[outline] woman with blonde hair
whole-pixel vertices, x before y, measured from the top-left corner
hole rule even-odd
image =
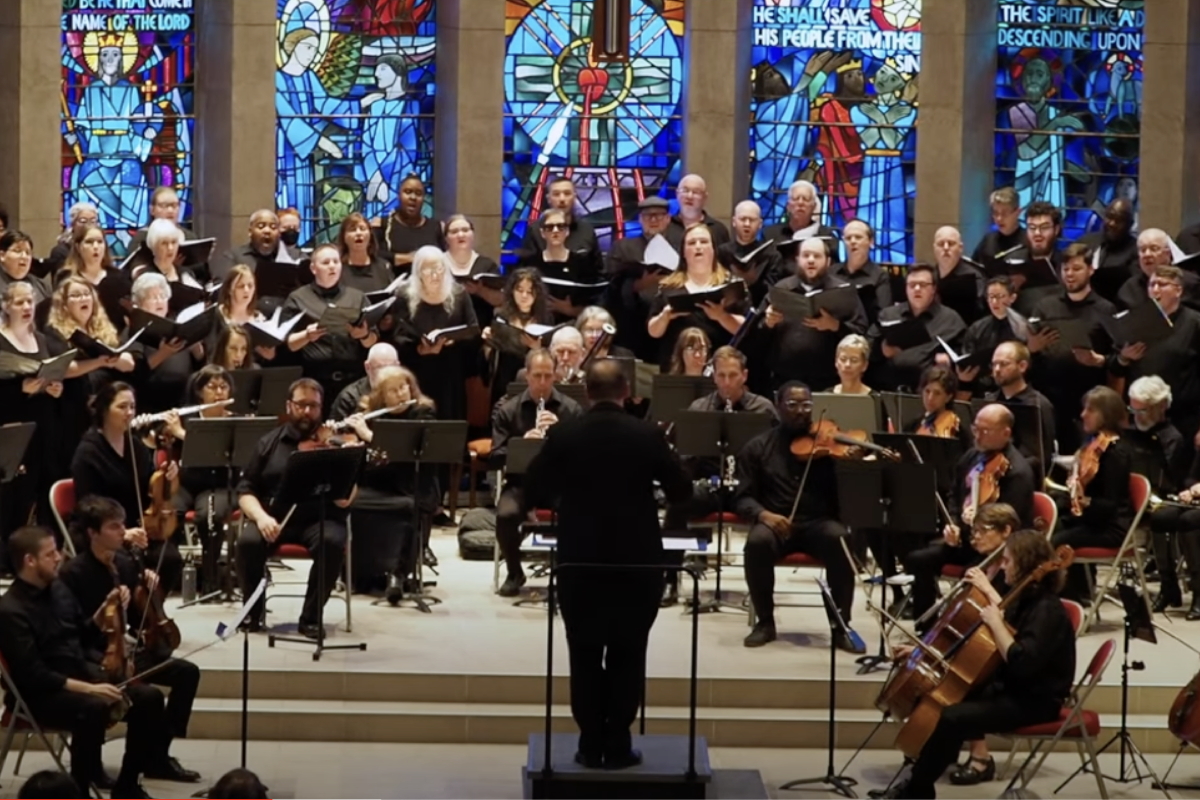
[[[870,342],[861,334],[849,334],[836,345],[835,366],[840,382],[830,389],[831,392],[841,394],[870,394],[873,390],[863,382],[863,377],[867,369],[870,355]]]

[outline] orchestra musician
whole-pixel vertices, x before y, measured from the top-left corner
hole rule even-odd
[[[810,464],[791,454],[793,440],[811,438],[813,401],[809,388],[798,381],[788,381],[776,393],[776,412],[781,424],[749,441],[737,457],[735,508],[740,517],[753,521],[744,548],[745,578],[759,620],[744,641],[746,647],[760,647],[776,639],[774,602],[775,564],[782,556],[794,552],[807,552],[824,563],[833,597],[844,620],[849,622],[854,594],[854,571],[841,542],[847,531],[838,518],[837,486],[833,459],[814,455]],[[834,645],[848,653],[863,654],[865,647],[839,630],[834,636]],[[807,480],[801,485],[807,467]],[[795,506],[795,517],[788,517]]]
[[[24,526],[8,537],[9,556],[18,576],[0,600],[0,645],[13,683],[41,726],[70,732],[70,773],[80,787],[93,785],[110,789],[113,797],[149,798],[140,785],[139,776],[160,767],[155,758],[166,755],[161,746],[170,739],[163,695],[158,688],[139,681],[118,688],[102,669],[100,655],[87,649],[82,632],[104,626],[102,614],[86,617],[72,593],[57,577],[62,556],[49,529]],[[127,725],[121,771],[114,782],[105,773],[101,757],[106,732],[118,704],[128,704],[123,718]],[[114,586],[108,600],[121,603],[122,592]]]
[[[1126,406],[1120,395],[1107,387],[1097,386],[1083,396],[1081,416],[1084,443],[1075,454],[1075,465],[1067,482],[1068,494],[1059,493],[1055,498],[1060,510],[1058,528],[1052,539],[1053,546],[1068,545],[1074,548],[1087,547],[1120,547],[1134,515],[1130,495],[1131,449],[1121,436],[1126,417]],[[1063,597],[1081,602],[1091,602],[1083,565],[1071,565]]]
[[[151,478],[155,471],[153,453],[129,426],[138,412],[133,386],[116,380],[104,386],[97,393],[92,403],[93,425],[84,435],[78,445],[71,463],[71,471],[76,497],[95,496],[110,498],[132,513],[137,510],[129,536],[147,550],[148,559],[161,565],[159,574],[164,591],[170,593],[180,585],[183,563],[176,543],[170,539],[146,541],[145,521],[141,517],[148,509]],[[179,475],[178,463],[172,460],[164,468],[165,479],[172,482]],[[170,411],[164,414],[164,429],[176,429],[179,424],[178,415]],[[160,548],[167,550],[160,562]]]
[[[364,363],[365,376],[344,388],[336,397],[331,408],[330,419],[337,421],[344,420],[359,409],[361,401],[370,393],[377,383],[379,374],[384,368],[401,366],[395,346],[386,342],[378,342],[370,348]]]
[[[606,325],[616,328],[616,321],[607,310],[599,306],[587,306],[580,314],[576,321],[575,326],[582,336],[585,354],[591,351],[604,334],[604,329]],[[632,351],[620,346],[614,345],[615,333],[603,344],[599,346],[594,355],[594,359],[611,358],[633,359],[634,355]]]
[[[423,470],[418,488],[413,462],[393,461],[382,465],[368,465],[362,470],[358,493],[349,511],[355,537],[352,573],[363,588],[370,592],[380,580],[385,581],[388,600],[398,599],[404,588],[410,593],[419,593],[421,587],[415,582],[417,560],[441,495],[434,470]],[[375,386],[360,402],[359,410],[345,419],[346,423],[359,440],[368,444],[374,441],[373,420],[364,420],[364,414],[396,408],[377,420],[417,421],[437,419],[433,401],[422,393],[413,372],[398,365],[379,369]]]
[[[550,428],[544,446],[529,466],[523,509],[550,508],[557,509],[557,584],[569,649],[572,713],[581,732],[575,761],[589,768],[621,769],[641,763],[641,754],[633,749],[630,730],[642,697],[648,636],[657,615],[661,584],[659,573],[652,569],[604,569],[613,566],[662,564],[662,534],[658,524],[655,482],[660,485],[669,503],[682,501],[689,494],[688,480],[661,433],[654,426],[623,413],[631,389],[619,364],[608,359],[590,363],[586,378],[587,395],[592,405],[587,413]],[[601,565],[601,569],[573,568],[566,565]]]
[[[871,394],[873,390],[862,381],[869,364],[870,352],[870,342],[860,334],[848,334],[837,345],[835,357],[835,368],[840,381],[827,391],[837,394],[858,395]]]
[[[712,346],[707,335],[703,329],[698,327],[688,327],[679,333],[666,374],[681,375],[697,377],[703,375]]]
[[[956,464],[955,481],[946,494],[946,505],[953,519],[945,524],[942,541],[911,552],[903,560],[906,571],[913,576],[911,607],[918,619],[934,604],[937,592],[937,581],[943,566],[952,565],[968,567],[978,563],[979,555],[963,541],[962,530],[973,530],[978,510],[990,503],[1001,503],[1014,510],[1021,527],[1033,524],[1034,474],[1028,462],[1012,442],[1013,415],[1005,406],[993,404],[980,409],[973,424],[974,447],[966,451]]]
[[[390,258],[395,274],[410,272],[417,253],[423,247],[434,247],[440,250],[445,247],[442,223],[424,214],[427,190],[420,177],[410,173],[401,182],[397,193],[399,203],[384,221],[372,220],[382,257]]]
[[[918,387],[922,402],[923,414],[905,424],[905,432],[948,438],[956,438],[962,444],[964,452],[972,447],[974,440],[970,430],[962,424],[960,418],[953,408],[953,404],[958,384],[954,374],[947,366],[931,366],[923,372]]]
[[[567,326],[556,330],[552,336],[549,348],[555,362],[555,382],[574,382],[577,378],[585,354],[583,336],[577,328]]]
[[[237,543],[236,554],[244,598],[251,597],[264,575],[268,554],[278,544],[292,542],[303,544],[314,558],[314,565],[310,573],[298,630],[305,637],[317,639],[321,634],[318,624],[321,609],[327,601],[341,573],[347,536],[347,509],[355,498],[329,499],[323,511],[317,496],[298,504],[290,511],[275,504],[275,496],[281,485],[289,457],[317,435],[322,422],[323,392],[322,385],[310,378],[300,378],[289,387],[285,423],[259,440],[251,459],[244,469],[237,487],[238,502],[244,521]],[[265,614],[265,596],[251,612],[247,622],[251,630],[262,630]],[[316,553],[317,547],[324,548],[319,560]],[[323,565],[323,576],[317,568],[317,562]]]
[[[158,668],[144,679],[144,683],[170,688],[165,707],[166,729],[164,740],[155,742],[154,756],[143,772],[149,778],[192,783],[200,781],[200,774],[184,768],[169,752],[174,738],[186,738],[193,705],[200,679],[200,669],[190,661],[172,656],[170,648],[148,632],[138,603],[129,601],[142,585],[148,592],[156,589],[158,578],[151,563],[141,563],[125,549],[125,509],[109,498],[89,496],[80,499],[73,522],[76,538],[87,542],[89,546],[59,569],[60,580],[72,593],[85,616],[100,614],[115,585],[127,607],[126,619],[129,632],[135,639],[134,668],[138,674],[152,667]],[[105,648],[104,635],[90,626],[83,631],[85,648],[102,652]]]
[[[997,673],[977,691],[962,702],[944,709],[930,738],[925,743],[907,781],[894,787],[882,796],[904,798],[936,798],[935,783],[956,759],[964,742],[982,740],[986,734],[1010,731],[1018,727],[1057,720],[1075,676],[1075,641],[1072,623],[1056,593],[1062,582],[1061,571],[1050,571],[1040,580],[1027,585],[1016,601],[1001,609],[998,591],[984,591],[991,603],[982,609],[981,616],[995,642],[1002,661]],[[1021,530],[1009,536],[1001,560],[1006,584],[1014,587],[1055,555],[1043,534],[1037,531]],[[912,653],[911,645],[901,645],[894,650],[897,661],[904,661]]]
[[[647,327],[648,335],[660,341],[658,362],[664,372],[668,369],[670,358],[679,334],[688,327],[701,327],[715,346],[727,343],[743,324],[746,305],[745,300],[731,301],[727,296],[720,302],[705,302],[695,311],[674,311],[667,301],[670,296],[701,292],[728,285],[731,279],[729,271],[717,261],[712,229],[704,223],[697,223],[688,228],[684,235],[683,258],[679,269],[659,282],[659,291],[652,305]]]
[[[495,406],[492,418],[492,445],[489,457],[489,467],[493,469],[503,468],[507,453],[508,442],[514,438],[544,438],[547,430],[559,421],[579,417],[582,413],[580,405],[554,388],[555,376],[554,360],[549,351],[539,348],[530,350],[525,359],[526,388],[518,395],[506,399]],[[496,540],[507,569],[507,576],[497,593],[502,597],[516,597],[527,580],[521,564],[520,544],[523,538],[520,527],[524,519],[523,476],[506,476],[496,508]]]

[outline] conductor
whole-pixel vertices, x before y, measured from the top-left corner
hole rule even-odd
[[[654,492],[656,481],[672,504],[690,499],[692,484],[658,428],[623,412],[630,388],[618,361],[597,360],[586,369],[586,391],[592,406],[583,416],[561,422],[550,429],[541,450],[528,467],[525,478],[527,508],[556,508],[558,513],[558,590],[568,641],[572,714],[581,732],[575,762],[591,768],[621,769],[641,763],[641,753],[632,749],[630,729],[641,701],[648,636],[658,611],[662,585],[662,570],[611,568],[623,566],[663,564],[664,552]]]

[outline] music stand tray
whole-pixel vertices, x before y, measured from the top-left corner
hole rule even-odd
[[[9,483],[18,476],[30,442],[36,430],[36,422],[16,422],[0,426],[0,483]]]
[[[693,402],[714,390],[716,386],[711,377],[659,374],[653,376],[650,413],[655,421],[672,421]]]
[[[289,456],[282,480],[271,507],[276,520],[287,517],[276,512],[316,499],[319,506],[319,542],[313,567],[318,570],[318,594],[324,599],[324,533],[327,503],[332,500],[349,498],[353,490],[366,455],[365,447],[353,447],[327,448],[294,452]],[[271,633],[267,645],[272,648],[277,641],[316,645],[312,660],[317,661],[325,650],[367,649],[366,643],[330,645],[325,644],[324,614],[325,602],[318,604],[318,637],[315,642],[307,638],[282,636]]]

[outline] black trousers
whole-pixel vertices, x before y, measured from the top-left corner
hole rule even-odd
[[[40,726],[71,731],[71,775],[81,787],[87,787],[92,779],[100,775],[103,769],[101,753],[112,707],[104,700],[63,689],[43,697],[28,699],[33,714]],[[132,684],[124,690],[131,704],[124,718],[127,724],[125,751],[119,781],[123,785],[130,785],[149,767],[166,759],[169,740],[163,694],[158,688],[144,684]]]
[[[1090,547],[1115,548],[1120,547],[1124,537],[1123,532],[1110,529],[1096,531],[1085,525],[1079,518],[1070,516],[1060,519],[1057,532],[1052,536],[1051,542],[1053,547],[1068,545],[1073,548]],[[1080,601],[1088,599],[1088,583],[1086,570],[1090,570],[1094,575],[1094,565],[1074,564],[1069,567],[1066,585],[1062,593],[1064,598]]]
[[[299,620],[301,624],[316,624],[320,610],[326,603],[342,571],[347,534],[346,524],[341,518],[327,519],[324,524],[324,539],[318,521],[312,520],[291,521],[285,526],[274,544],[267,543],[255,524],[246,521],[237,541],[237,559],[244,597],[250,597],[264,575],[268,555],[278,544],[295,543],[303,545],[315,561],[310,571],[303,609]],[[318,547],[322,548],[323,573],[317,569]],[[252,613],[262,616],[265,611],[265,598]]]
[[[165,595],[179,590],[182,582],[183,560],[176,543],[169,539],[165,541],[150,541],[145,554],[145,566],[150,569],[158,569],[161,585]],[[161,555],[161,566],[159,561]]]
[[[510,575],[520,574],[523,570],[521,565],[520,546],[524,537],[520,528],[525,519],[522,509],[523,493],[521,487],[505,486],[502,491],[498,500],[496,510],[496,538],[500,551]]]
[[[850,620],[854,589],[854,571],[842,547],[842,540],[848,533],[840,522],[830,519],[815,519],[795,522],[787,538],[781,538],[765,524],[755,523],[750,529],[744,549],[744,574],[758,618],[763,622],[772,622],[774,607],[775,564],[782,557],[791,553],[802,552],[821,560],[824,564],[833,598],[844,620]]]
[[[193,494],[182,486],[175,496],[176,506],[181,512],[194,511],[196,533],[202,548],[202,553],[199,574],[199,588],[201,594],[221,590],[221,581],[219,562],[222,545],[225,540],[225,525],[236,504],[236,497],[225,489],[205,490]],[[212,521],[210,525],[210,501]]]
[[[948,767],[955,762],[964,742],[983,739],[986,734],[1006,732],[1023,726],[1050,721],[1056,718],[1059,712],[1058,708],[1049,709],[1021,704],[1011,695],[987,687],[976,696],[944,710],[936,727],[913,766],[909,783],[903,796],[915,798],[936,798],[934,785]]]
[[[412,511],[398,510],[362,509],[351,507],[351,518],[355,539],[352,554],[355,592],[369,593],[373,587],[393,574],[403,578],[415,574],[415,566],[420,553],[422,541],[417,537]]]
[[[166,724],[164,754],[168,753],[171,742],[176,738],[186,738],[191,715],[200,679],[200,668],[188,660],[172,660],[145,678],[143,682],[156,686],[163,686],[170,689],[166,702],[165,712]],[[139,653],[136,662],[136,669],[140,673],[163,661],[144,653]]]
[[[559,596],[569,651],[571,704],[573,716],[580,730],[579,751],[590,756],[603,754],[622,755],[629,751],[631,744],[630,728],[636,718],[644,687],[646,651],[649,633],[657,616],[662,583],[657,572],[640,571],[620,572],[606,571],[602,577],[569,570],[561,571],[557,579]]]
[[[722,510],[719,494],[708,484],[693,484],[692,496],[688,500],[668,506],[663,524],[663,532],[678,532],[682,536],[686,536],[689,521],[702,519],[707,516]],[[684,551],[667,551],[664,556],[665,563],[679,566],[683,564]],[[665,582],[670,585],[678,586],[679,571],[669,570],[664,573]]]
[[[898,574],[897,563],[905,564],[908,556],[913,552],[923,548],[928,541],[930,534],[887,531],[876,529],[864,529],[859,531],[869,547],[880,569],[881,576],[884,581]],[[902,587],[896,586],[892,590],[897,601],[903,596]],[[880,595],[885,603],[887,594],[885,589]]]
[[[1178,555],[1182,555],[1187,565],[1188,588],[1195,594],[1200,592],[1200,508],[1188,509],[1175,506],[1162,506],[1151,514],[1150,521],[1156,563],[1165,589],[1168,582],[1178,583],[1177,553],[1173,543],[1178,545]]]
[[[949,565],[968,567],[976,565],[982,561],[981,556],[969,545],[952,546],[942,541],[910,552],[903,560],[906,571],[913,576],[911,604],[915,617],[919,618],[931,608],[936,601],[938,591],[937,582],[943,567]]]

